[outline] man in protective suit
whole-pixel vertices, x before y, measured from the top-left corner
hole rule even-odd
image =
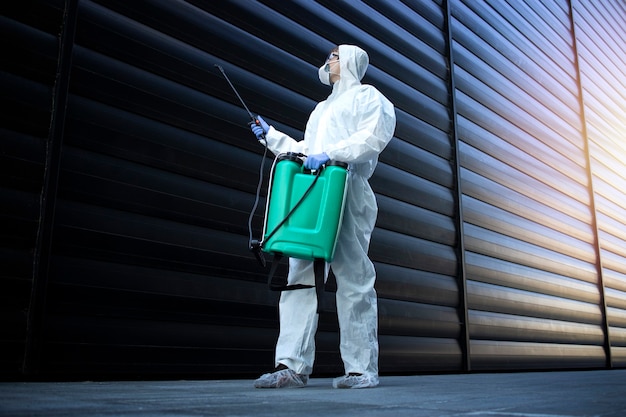
[[[333,380],[334,388],[365,388],[378,386],[378,321],[377,296],[374,288],[376,272],[367,254],[371,235],[375,225],[378,208],[374,193],[368,182],[376,167],[379,155],[393,136],[396,118],[393,104],[372,86],[360,84],[370,62],[367,53],[359,47],[351,45],[341,45],[333,49],[325,63],[319,70],[320,82],[333,87],[331,94],[316,106],[309,118],[302,141],[297,141],[269,125],[259,116],[259,123],[251,128],[260,141],[265,141],[269,149],[276,155],[287,152],[301,153],[308,156],[304,163],[305,168],[317,169],[330,160],[349,163],[347,190],[344,215],[331,268],[335,274],[337,285],[336,300],[340,334],[340,350],[346,375]],[[280,388],[305,386],[312,371],[315,354],[314,339],[318,323],[316,291],[312,288],[282,292],[279,304],[280,331],[275,354],[275,371],[261,376],[253,385],[258,388]],[[314,280],[313,261],[289,258],[288,284],[312,284]]]

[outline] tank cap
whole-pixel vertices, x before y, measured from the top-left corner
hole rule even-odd
[[[303,155],[298,153],[292,152],[288,152],[286,153],[282,153],[278,155],[277,160],[278,161],[288,160],[291,161],[296,162],[302,165],[303,163],[302,159],[299,157]]]
[[[340,161],[331,160],[326,163],[326,166],[337,166],[345,168],[348,168],[348,165],[350,164]]]

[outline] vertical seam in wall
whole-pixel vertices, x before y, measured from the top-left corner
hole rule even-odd
[[[447,47],[449,71],[449,111],[451,122],[451,143],[454,150],[453,157],[456,192],[456,205],[455,216],[457,231],[457,263],[458,267],[457,276],[457,280],[459,284],[459,314],[462,314],[462,338],[463,362],[464,370],[470,373],[471,369],[470,340],[469,329],[469,318],[467,302],[467,286],[465,253],[464,234],[464,220],[462,205],[462,195],[461,172],[457,123],[456,92],[454,65],[451,6],[450,4],[451,0],[445,0]]]
[[[574,4],[575,0],[568,0],[572,39],[576,73],[576,79],[578,91],[578,98],[580,109],[581,126],[586,162],[586,169],[588,181],[588,188],[590,200],[590,209],[592,217],[592,230],[594,234],[594,248],[596,256],[596,268],[598,279],[598,287],[600,294],[600,307],[602,310],[602,316],[604,336],[604,346],[606,357],[606,367],[612,368],[612,357],[609,327],[603,275],[603,267],[599,231],[597,221],[597,211],[595,203],[595,192],[593,182],[593,173],[591,165],[592,160],[590,153],[589,139],[587,131],[587,122],[585,113],[584,96],[580,66],[579,54],[577,44],[575,11]]]
[[[78,11],[78,0],[66,0],[64,3],[63,20],[59,42],[58,63],[55,82],[52,93],[50,124],[46,155],[42,190],[40,199],[41,209],[36,241],[33,257],[33,283],[28,314],[26,339],[23,364],[23,373],[34,375],[40,372],[40,360],[42,346],[49,276],[49,269],[56,203],[68,99],[72,57]]]

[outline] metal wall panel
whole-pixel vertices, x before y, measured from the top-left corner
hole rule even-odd
[[[604,365],[602,311],[598,304],[599,296],[594,243],[584,148],[571,35],[566,2],[550,10],[540,2],[488,2],[453,1],[452,5],[456,93],[459,122],[465,240],[472,369],[532,368]],[[582,291],[556,292],[548,288],[550,280],[517,280],[516,269],[528,277],[541,276],[574,283]]]
[[[626,159],[626,72],[624,20],[626,16],[626,6],[620,2],[610,2],[599,4],[589,1],[573,1],[573,8],[581,78],[582,94],[589,147],[600,251],[601,255],[603,284],[606,292],[605,302],[607,308],[612,364],[621,367],[626,366],[626,323],[623,319],[626,311],[626,226],[626,171],[624,166]]]
[[[0,7],[0,36],[3,54],[0,64],[0,85],[2,109],[0,113],[0,300],[1,309],[0,320],[2,331],[0,335],[0,375],[18,375],[22,372],[29,331],[29,315],[31,311],[31,295],[35,286],[33,278],[39,251],[37,236],[41,228],[42,204],[42,193],[45,188],[44,178],[49,162],[51,114],[53,110],[53,88],[58,67],[59,35],[63,22],[61,1],[44,1],[33,4],[6,2]]]
[[[396,137],[382,156],[380,167],[372,181],[380,202],[379,222],[372,241],[371,255],[379,270],[381,365],[385,371],[436,370],[461,370],[461,356],[455,240],[453,180],[450,158],[447,69],[441,5],[433,3],[403,5],[372,1],[355,8],[351,2],[271,2],[150,1],[80,0],[54,238],[42,372],[57,373],[159,372],[214,373],[261,372],[270,366],[276,334],[276,294],[266,291],[265,273],[247,250],[247,215],[252,208],[262,150],[246,126],[247,115],[213,64],[222,64],[251,109],[298,138],[313,105],[325,96],[327,90],[317,82],[316,68],[335,41],[361,44],[370,54],[371,66],[365,81],[373,84],[395,103],[398,115]],[[319,327],[316,372],[341,372],[331,281]],[[260,232],[261,212],[255,218],[255,234]]]

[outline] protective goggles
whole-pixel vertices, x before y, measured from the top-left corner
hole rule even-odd
[[[339,55],[337,53],[333,52],[331,52],[327,58],[325,62],[329,62],[331,60],[336,57],[338,61],[339,59]]]

